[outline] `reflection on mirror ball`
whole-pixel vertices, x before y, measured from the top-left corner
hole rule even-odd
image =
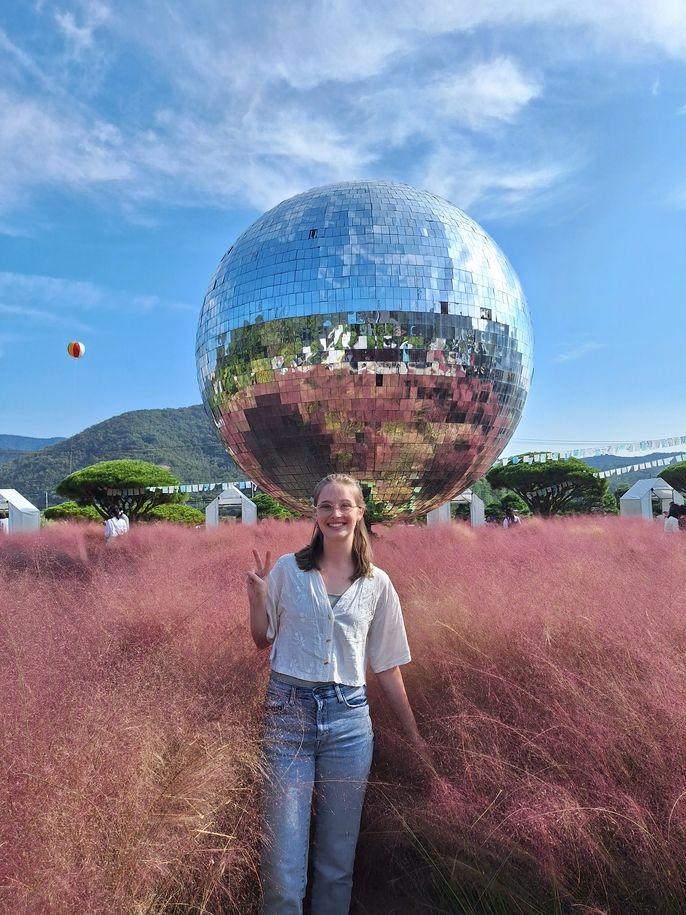
[[[196,350],[199,383],[205,405],[228,452],[250,479],[291,507],[305,508],[316,482],[329,472],[347,472],[361,481],[390,518],[417,516],[443,504],[487,471],[508,442],[520,419],[532,376],[532,332],[527,305],[517,277],[502,252],[480,226],[450,203],[425,191],[387,181],[357,181],[316,188],[280,203],[250,226],[226,253],[211,281],[199,319]]]

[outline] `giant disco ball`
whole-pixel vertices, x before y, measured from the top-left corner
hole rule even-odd
[[[230,456],[255,483],[293,508],[306,508],[315,483],[330,471],[347,472],[361,481],[389,518],[420,515],[449,500],[486,472],[507,443],[520,419],[532,376],[532,331],[527,305],[517,277],[502,252],[482,228],[454,205],[428,192],[388,181],[357,181],[316,188],[280,203],[252,224],[227,251],[210,283],[199,319],[196,353],[199,381],[204,403]]]

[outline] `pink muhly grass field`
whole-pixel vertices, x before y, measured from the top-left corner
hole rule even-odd
[[[418,771],[371,677],[369,696],[378,740],[358,851],[353,911],[359,915],[567,913],[638,915],[686,912],[686,600],[686,540],[649,523],[596,518],[524,523],[517,530],[401,526],[378,530],[375,559],[392,577],[403,603],[414,662],[404,670],[408,693],[436,759],[433,773]],[[0,734],[0,910],[22,915],[46,913],[236,913],[253,914],[258,899],[260,702],[267,675],[267,655],[256,651],[249,636],[243,578],[254,546],[276,556],[302,546],[311,531],[308,523],[265,522],[252,529],[229,523],[214,533],[159,525],[134,528],[128,538],[106,547],[99,528],[60,524],[33,535],[0,540],[2,730]]]

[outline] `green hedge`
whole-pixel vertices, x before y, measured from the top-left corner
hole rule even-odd
[[[160,505],[152,509],[143,520],[148,521],[165,521],[175,523],[194,525],[204,525],[205,521],[205,516],[203,512],[188,505],[176,504],[169,504],[165,505]]]
[[[89,521],[104,522],[101,514],[92,506],[79,506],[75,501],[67,501],[58,505],[47,507],[43,512],[43,517],[49,520]]]

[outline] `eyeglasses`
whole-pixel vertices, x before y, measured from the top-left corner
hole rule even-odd
[[[344,515],[350,515],[358,506],[349,502],[342,502],[335,506],[328,502],[324,502],[317,505],[316,508],[317,513],[324,515],[330,515],[334,510],[334,508],[338,508],[339,512]]]

